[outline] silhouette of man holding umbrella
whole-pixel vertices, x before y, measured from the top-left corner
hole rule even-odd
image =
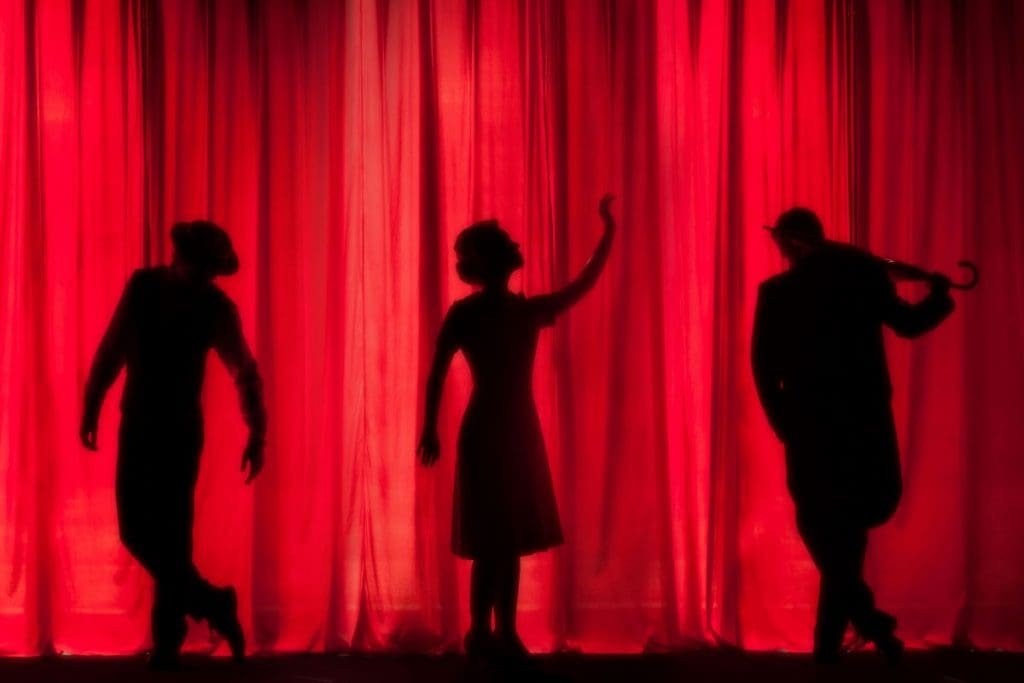
[[[760,284],[752,341],[752,366],[758,394],[772,428],[785,446],[788,487],[795,503],[798,529],[821,575],[814,650],[818,662],[836,662],[848,623],[892,662],[900,660],[904,646],[895,634],[896,618],[877,609],[862,572],[869,530],[887,521],[896,509],[902,490],[897,438],[891,408],[891,387],[883,342],[882,325],[889,327],[902,337],[914,338],[934,328],[953,311],[949,279],[939,274],[930,276],[930,294],[917,304],[900,299],[883,261],[863,250],[826,240],[819,218],[808,209],[794,208],[784,212],[770,230],[790,268]]]
[[[213,347],[232,374],[240,397],[242,412],[251,433],[241,461],[250,482],[262,469],[266,423],[260,376],[243,335],[236,305],[213,282],[214,277],[236,273],[239,263],[227,234],[212,222],[198,221],[176,224],[171,232],[175,252],[171,266],[139,269],[131,276],[99,347],[87,381],[80,438],[85,447],[96,451],[98,419],[103,399],[122,367],[126,368],[116,476],[116,496],[120,536],[123,543],[155,581],[152,627],[154,648],[149,664],[155,669],[175,669],[186,632],[186,615],[205,620],[225,637],[236,661],[244,657],[244,637],[237,615],[237,599],[233,588],[216,588],[201,577],[192,562],[193,497],[203,440],[203,424],[200,398],[207,352]]]

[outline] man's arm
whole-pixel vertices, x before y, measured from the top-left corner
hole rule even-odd
[[[116,379],[126,360],[126,338],[127,324],[137,284],[136,276],[134,274],[127,283],[110,322],[94,357],[85,387],[82,419],[80,429],[80,438],[83,446],[91,450],[97,450],[97,437],[98,421],[105,395]]]
[[[882,274],[884,281],[879,284],[881,291],[881,320],[899,336],[907,338],[915,338],[937,327],[954,309],[955,305],[950,293],[950,284],[948,279],[938,275],[930,281],[930,290],[928,296],[916,303],[910,303],[898,296],[895,286],[886,274]]]
[[[229,301],[214,338],[214,348],[234,379],[239,398],[243,418],[249,429],[249,440],[244,452],[241,465],[243,471],[249,465],[249,472],[245,483],[251,482],[259,473],[263,466],[263,458],[266,435],[266,411],[263,399],[262,381],[254,358],[244,338],[237,307]]]
[[[770,425],[780,440],[785,442],[786,431],[784,413],[784,399],[780,366],[780,352],[776,339],[775,328],[776,322],[773,318],[770,308],[771,295],[766,293],[766,286],[762,285],[759,290],[755,314],[751,348],[753,373],[756,389]]]

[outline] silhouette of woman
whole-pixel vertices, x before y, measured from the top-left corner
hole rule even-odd
[[[532,396],[532,371],[538,332],[592,288],[607,260],[616,228],[610,209],[613,197],[607,193],[598,204],[605,231],[593,255],[577,278],[561,291],[529,298],[509,292],[508,277],[524,263],[518,246],[494,219],[476,223],[460,232],[455,244],[459,278],[480,289],[451,306],[442,325],[427,385],[425,421],[418,449],[423,465],[434,465],[440,454],[437,421],[443,382],[454,353],[461,350],[469,364],[473,380],[473,390],[459,432],[451,544],[456,555],[473,560],[470,593],[471,628],[464,641],[469,655],[493,654],[518,658],[528,654],[516,632],[516,610],[521,556],[554,547],[563,541],[540,424]],[[496,628],[490,630],[492,609]]]
[[[207,621],[226,638],[236,660],[244,657],[244,636],[237,617],[237,600],[233,588],[216,588],[203,579],[192,562],[193,495],[204,435],[200,400],[206,355],[213,347],[234,377],[250,436],[242,460],[242,468],[249,467],[247,483],[259,473],[263,462],[265,418],[260,377],[254,360],[243,338],[237,308],[213,282],[214,276],[234,274],[239,265],[227,234],[212,222],[177,223],[172,230],[174,257],[172,266],[139,269],[132,275],[99,347],[87,381],[80,435],[84,447],[96,451],[98,418],[105,394],[124,366],[127,376],[122,401],[116,481],[116,497],[120,536],[125,546],[155,580],[152,614],[153,653],[149,665],[156,669],[174,669],[186,634],[186,614]]]

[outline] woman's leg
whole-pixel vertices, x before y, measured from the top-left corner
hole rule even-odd
[[[491,629],[491,613],[495,603],[495,590],[496,570],[494,561],[488,558],[478,558],[473,561],[471,572],[470,601],[471,621],[471,633],[477,636],[489,636]]]
[[[518,555],[511,555],[501,559],[498,563],[497,568],[495,606],[496,635],[502,640],[514,640],[518,638],[516,624],[518,592],[520,576],[520,559]]]

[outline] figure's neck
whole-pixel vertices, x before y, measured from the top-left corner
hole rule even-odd
[[[483,286],[481,291],[485,294],[490,295],[503,295],[509,293],[508,280],[503,280],[498,282],[487,283]]]
[[[820,250],[820,245],[806,245],[787,256],[787,260],[791,268],[796,267],[806,262],[811,257],[818,253]]]
[[[174,260],[171,264],[169,269],[173,277],[185,284],[194,286],[202,283],[203,279],[196,273],[195,269],[180,261]]]

